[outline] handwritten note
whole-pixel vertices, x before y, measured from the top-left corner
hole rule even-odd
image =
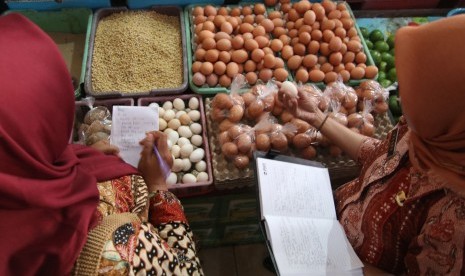
[[[306,217],[336,219],[336,216],[329,176],[328,172],[326,168],[320,168],[262,158],[257,158],[257,165],[260,189],[260,199],[267,199],[261,201],[262,215],[278,215],[287,216],[289,213],[296,217]]]
[[[112,126],[110,139],[110,143],[118,146],[120,150],[120,154],[124,161],[132,165],[137,168],[140,157],[140,153],[142,148],[139,144],[139,141],[143,139],[147,131],[151,131],[158,130],[158,108],[151,106],[152,107],[144,106],[113,106],[112,119]]]

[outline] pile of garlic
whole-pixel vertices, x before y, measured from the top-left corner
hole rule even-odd
[[[206,154],[203,145],[204,143],[202,134],[203,128],[201,122],[200,103],[198,97],[191,97],[187,102],[180,98],[176,98],[172,101],[167,101],[158,107],[159,115],[159,130],[164,132],[168,137],[168,145],[173,157],[173,166],[170,174],[167,180],[167,184],[186,183],[195,183],[208,181],[207,164],[205,160]]]

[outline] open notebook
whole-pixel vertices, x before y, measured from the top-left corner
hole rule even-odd
[[[337,220],[328,170],[317,163],[306,160],[278,155],[269,156],[262,153],[256,153],[255,160],[262,226],[278,273],[283,276],[288,275],[363,275],[362,269],[363,265],[348,241],[342,227]]]

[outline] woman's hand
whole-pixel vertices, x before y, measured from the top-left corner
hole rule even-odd
[[[166,134],[161,132],[155,131],[147,133],[146,138],[140,141],[140,143],[143,147],[141,153],[141,157],[138,165],[138,169],[145,181],[147,185],[150,192],[158,190],[168,190],[165,177],[161,168],[160,162],[156,156],[154,152],[154,147],[157,148],[163,161],[171,168],[173,163],[172,157],[168,147]]]
[[[108,140],[101,140],[89,146],[105,154],[118,156],[119,152],[119,148],[117,146],[113,145],[110,144]]]
[[[293,97],[290,92],[283,89],[281,89],[278,93],[279,98],[285,106],[294,116],[307,122],[314,126],[318,115],[321,117],[322,113],[318,107],[318,99],[298,89],[298,97]]]

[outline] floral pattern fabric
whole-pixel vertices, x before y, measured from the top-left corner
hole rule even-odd
[[[410,275],[465,275],[463,264],[465,241],[465,199],[443,188],[433,179],[412,167],[408,159],[408,143],[409,131],[404,121],[399,126],[390,133],[385,141],[367,138],[360,148],[358,161],[363,165],[360,177],[338,188],[336,192],[336,204],[339,221],[343,226],[348,238],[358,255],[363,261],[395,274],[406,273]],[[388,155],[390,141],[398,131],[398,137],[394,152]]]
[[[100,194],[100,203],[98,207],[98,215],[102,217],[118,213],[131,212],[139,214],[142,222],[124,224],[115,230],[111,239],[106,242],[103,251],[98,272],[99,275],[203,275],[193,239],[193,234],[186,220],[181,203],[170,191],[158,191],[150,200],[149,208],[150,212],[150,218],[147,217],[147,210],[148,196],[146,184],[140,176],[126,176],[114,180],[98,183],[98,187]]]

